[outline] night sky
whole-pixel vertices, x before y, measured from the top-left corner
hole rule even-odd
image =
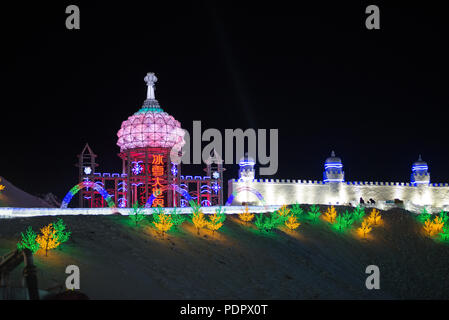
[[[279,128],[279,170],[275,177],[267,178],[321,180],[324,161],[333,149],[343,159],[346,181],[409,181],[412,163],[421,154],[428,163],[432,182],[449,182],[449,133],[447,111],[449,104],[447,9],[443,4],[411,4],[406,1],[388,5],[377,1],[347,4],[343,1],[307,5],[289,6],[278,1],[256,2],[244,6],[239,2],[166,2],[166,8],[152,1],[115,3],[67,2],[49,4],[41,2],[2,5],[1,28],[2,53],[1,140],[0,174],[17,186],[33,194],[53,193],[61,197],[78,181],[77,156],[87,141],[97,155],[101,172],[120,172],[116,134],[122,122],[139,109],[146,97],[146,86],[143,79],[148,71],[157,74],[156,97],[164,110],[181,122],[182,127],[190,131],[194,120],[201,120],[203,128],[256,128]],[[81,12],[81,30],[65,29],[65,7],[70,4],[78,4]],[[380,6],[381,30],[366,30],[365,25],[365,8],[369,3]],[[225,180],[237,177],[237,165],[226,165]],[[183,174],[198,173],[199,167],[183,165]]]

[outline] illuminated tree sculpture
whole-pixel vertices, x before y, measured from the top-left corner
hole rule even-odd
[[[224,222],[226,218],[224,211],[224,208],[223,211],[221,206],[217,209],[216,209],[214,214],[209,217],[209,221],[207,221],[207,228],[211,230],[213,230],[212,231],[214,235],[214,232],[222,227]]]
[[[422,223],[426,223],[424,222],[431,218],[431,214],[428,213],[425,207],[424,207],[421,212],[418,216],[418,220]]]
[[[66,226],[61,218],[57,218],[59,219],[55,222],[53,222],[53,228],[54,228],[56,232],[56,236],[60,244],[65,243],[70,238],[71,232],[71,231],[66,230]]]
[[[334,206],[331,206],[330,208],[329,206],[323,217],[323,219],[332,224],[335,223],[335,220],[337,216],[337,212]]]
[[[357,230],[358,233],[364,237],[366,237],[366,235],[372,231],[372,228],[370,222],[366,219],[365,218],[362,222],[361,227],[360,226]]]
[[[355,210],[351,213],[353,214],[353,218],[355,221],[359,221],[363,220],[365,215],[365,211],[364,208],[359,205],[354,209]]]
[[[35,232],[33,231],[31,226],[29,226],[26,230],[25,234],[21,233],[22,240],[17,243],[17,248],[18,250],[22,250],[26,248],[32,251],[33,255],[37,252],[39,248],[39,244],[36,240],[37,236]]]
[[[444,223],[442,217],[438,216],[436,216],[432,222],[433,234],[437,234],[441,232],[444,226]]]
[[[288,218],[290,213],[290,210],[286,205],[282,205],[280,209],[275,211],[271,213],[270,217],[271,219],[271,223],[273,223],[274,227],[281,226],[279,225],[284,225],[285,222]]]
[[[442,232],[438,235],[440,235],[442,240],[445,241],[449,240],[449,225],[447,225],[443,227]]]
[[[304,214],[304,210],[302,209],[298,203],[294,203],[296,204],[293,204],[291,210],[294,216],[298,219],[302,218],[303,214]]]
[[[286,227],[290,229],[291,230],[297,229],[300,225],[300,224],[297,220],[296,215],[295,217],[292,213],[285,222]]]
[[[160,216],[159,222],[154,222],[155,227],[160,231],[161,231],[163,235],[170,230],[173,225],[172,221],[171,223],[171,217],[168,215],[164,214]]]
[[[352,213],[350,213],[350,212],[346,210],[344,214],[343,213],[343,217],[346,227],[347,228],[348,228],[352,225],[354,221]]]
[[[430,218],[428,219],[424,222],[424,229],[428,235],[429,236],[433,236],[433,235],[441,233],[443,231],[444,223],[442,217],[436,216],[433,220],[433,222]]]
[[[376,226],[382,222],[382,219],[379,211],[374,208],[373,209],[371,212],[369,218],[368,216],[368,221],[369,221],[371,225]]]
[[[308,212],[309,218],[310,218],[315,221],[317,220],[317,219],[321,214],[319,210],[319,206],[312,205],[310,208],[310,211]]]
[[[134,203],[132,208],[130,211],[129,218],[135,223],[136,227],[140,221],[144,220],[145,216],[143,206],[140,206],[138,202],[135,203]]]
[[[172,227],[173,223],[171,220],[171,216],[165,213],[165,211],[162,207],[158,206],[160,207],[155,208],[153,214],[153,221],[152,223],[157,230],[161,232],[163,237]]]
[[[251,214],[249,211],[249,209],[247,205],[243,213],[239,215],[239,218],[246,223],[247,223],[253,220],[254,218],[254,214]]]
[[[439,215],[442,220],[442,221],[446,226],[449,222],[449,217],[448,213],[442,210]]]
[[[176,228],[178,228],[186,219],[186,217],[182,214],[178,212],[176,208],[173,208],[173,209],[170,214],[171,218],[171,222],[173,223],[173,227]]]
[[[354,221],[351,213],[347,211],[342,215],[338,215],[334,224],[333,223],[333,227],[340,231],[346,230],[347,229],[351,227]]]
[[[288,205],[283,205],[278,211],[279,215],[285,219],[287,219],[290,213],[290,209],[286,206]]]
[[[197,233],[199,236],[200,232],[200,229],[205,227],[207,225],[207,221],[205,218],[200,205],[196,205],[192,207],[192,222],[197,229]]]
[[[36,241],[37,241],[41,250],[42,248],[45,252],[45,256],[47,256],[47,252],[50,250],[57,248],[60,244],[55,230],[52,223],[40,229],[41,233],[36,237]]]
[[[274,228],[278,225],[279,225],[279,217],[276,213],[272,213],[270,216],[266,216],[262,213],[258,214],[260,215],[256,215],[255,224],[256,226],[259,230],[264,232],[268,232]]]
[[[429,219],[424,222],[424,227],[423,227],[426,232],[429,235],[427,236],[432,236],[433,234],[433,222]]]

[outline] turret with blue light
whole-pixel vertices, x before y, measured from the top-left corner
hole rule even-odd
[[[337,183],[344,182],[344,175],[343,166],[342,162],[340,158],[336,156],[334,151],[332,151],[331,156],[332,157],[327,158],[325,162],[323,176],[324,174],[323,181],[326,183]]]
[[[239,168],[239,179],[245,181],[250,181],[254,180],[255,176],[255,171],[254,167],[255,165],[255,160],[246,153],[245,152],[245,156],[239,161],[240,170]]]
[[[419,155],[419,157],[417,161],[413,163],[412,167],[411,182],[413,184],[416,186],[419,185],[426,185],[430,184],[430,174],[428,171],[428,166],[426,162],[422,160],[421,155]]]

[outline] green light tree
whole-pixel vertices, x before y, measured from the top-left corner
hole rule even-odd
[[[442,210],[439,215],[442,220],[442,222],[446,225],[447,225],[449,221],[449,217],[448,213]]]
[[[431,214],[429,213],[428,212],[425,207],[424,207],[421,212],[418,216],[418,220],[422,223],[424,224],[425,222],[426,221],[431,218]]]
[[[129,215],[129,218],[134,222],[136,226],[145,218],[144,209],[143,211],[143,206],[140,206],[137,201],[136,203],[134,203]]]
[[[311,209],[308,211],[309,218],[313,220],[314,221],[316,221],[321,214],[321,212],[319,210],[319,206],[313,205],[309,208]]]
[[[304,209],[301,208],[300,204],[296,203],[294,205],[293,203],[291,210],[294,216],[299,220],[303,217],[304,213]]]
[[[339,215],[337,216],[335,224],[333,225],[337,230],[342,231],[347,229],[351,227],[354,221],[352,213],[351,213],[347,211],[342,215]]]
[[[226,218],[225,214],[225,210],[220,206],[220,207],[216,209],[214,214],[213,215],[209,215],[209,218],[206,225],[208,229],[212,230],[212,231],[214,235],[215,231],[221,228]]]
[[[440,235],[442,240],[444,241],[448,241],[449,239],[449,225],[447,225],[442,228],[442,232],[438,234]]]
[[[186,217],[182,214],[178,212],[177,213],[177,208],[175,208],[170,212],[171,218],[171,222],[173,223],[173,227],[177,229],[186,219]]]
[[[53,222],[53,228],[54,228],[56,232],[56,236],[61,245],[69,239],[72,232],[67,230],[66,231],[66,226],[64,223],[63,219],[59,218],[58,219],[56,222]]]
[[[361,221],[363,220],[365,215],[365,211],[364,208],[359,205],[357,205],[357,207],[353,210],[352,214],[355,221]]]
[[[17,248],[18,250],[22,250],[26,248],[32,251],[33,255],[34,254],[38,251],[40,245],[39,244],[36,240],[37,236],[37,234],[33,231],[31,226],[29,226],[26,230],[25,234],[21,233],[22,240],[17,243]]]
[[[267,232],[271,231],[274,228],[284,222],[282,218],[278,213],[274,212],[273,213],[268,216],[267,216],[262,213],[258,215],[256,215],[255,224],[256,226],[260,231]]]

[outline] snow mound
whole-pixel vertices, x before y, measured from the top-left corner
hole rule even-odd
[[[20,189],[14,185],[4,178],[0,176],[0,184],[5,186],[4,190],[0,192],[0,207],[8,207],[31,208],[41,208],[52,207],[46,202],[40,198],[32,195]]]

